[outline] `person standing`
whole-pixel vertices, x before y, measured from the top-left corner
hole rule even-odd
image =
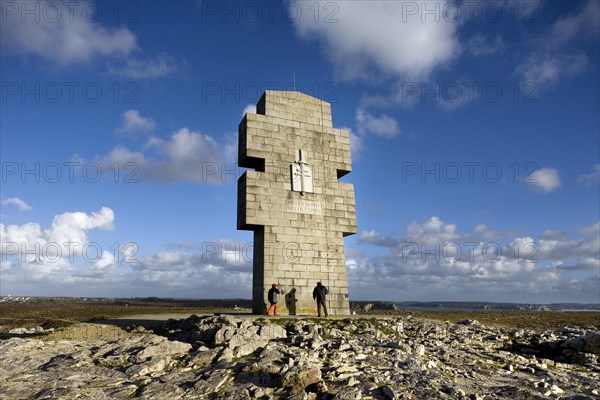
[[[280,292],[277,288],[277,284],[273,283],[271,288],[268,292],[268,300],[270,304],[270,306],[267,312],[267,315],[271,315],[270,314],[272,310],[274,311],[274,315],[277,316],[278,298]]]
[[[313,289],[313,299],[316,300],[317,304],[318,316],[321,317],[321,308],[323,308],[325,317],[327,317],[328,313],[326,305],[326,297],[328,293],[328,289],[321,282],[317,282],[317,286]]]

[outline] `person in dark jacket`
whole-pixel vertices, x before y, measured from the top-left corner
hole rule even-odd
[[[277,309],[278,297],[280,293],[280,292],[277,288],[277,284],[273,283],[271,288],[268,292],[268,300],[270,304],[270,306],[267,312],[267,315],[271,315],[270,314],[272,310],[274,311],[274,315],[277,316]]]
[[[316,300],[317,304],[318,316],[321,317],[321,308],[323,308],[325,317],[327,317],[328,313],[326,305],[326,296],[328,293],[328,289],[319,281],[313,291],[313,299]]]

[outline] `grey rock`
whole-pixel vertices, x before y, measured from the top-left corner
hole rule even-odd
[[[572,338],[567,340],[562,344],[565,348],[580,352],[593,354],[600,355],[600,333],[594,332],[589,332],[584,336],[580,336]]]
[[[320,369],[316,368],[299,369],[292,369],[282,376],[282,386],[289,389],[290,394],[296,394],[304,390],[308,386],[317,383],[321,381],[321,373]]]
[[[347,388],[343,388],[335,394],[334,399],[337,400],[359,400],[363,398],[361,390],[357,388],[353,388],[345,387]]]
[[[194,316],[184,320],[169,320],[158,330],[163,336],[137,329],[126,332],[86,325],[70,327],[67,336],[58,330],[42,340],[35,338],[12,338],[0,341],[0,399],[50,398],[123,399],[134,397],[149,399],[343,399],[379,398],[396,399],[446,398],[461,399],[542,398],[546,395],[553,398],[578,399],[597,398],[600,388],[597,383],[600,370],[596,348],[598,333],[591,328],[571,328],[553,331],[510,331],[474,323],[421,322],[406,318],[340,321],[332,320],[314,321],[310,320],[272,321],[245,319],[229,316]]]
[[[35,332],[35,329],[31,329],[20,327],[22,328],[15,328],[8,331],[9,334],[30,334]]]

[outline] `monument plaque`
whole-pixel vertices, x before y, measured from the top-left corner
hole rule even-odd
[[[320,202],[309,201],[307,200],[287,200],[286,203],[286,211],[300,213],[305,214],[322,215],[322,207]]]
[[[342,237],[356,233],[354,185],[337,181],[351,171],[349,132],[332,127],[330,104],[299,92],[289,91],[266,91],[258,103],[256,113],[247,113],[239,125],[239,142],[238,157],[240,166],[253,169],[245,171],[238,181],[238,229],[254,231],[253,280],[253,314],[266,314],[267,292],[273,283],[277,283],[282,294],[279,304],[281,313],[316,314],[316,304],[312,298],[313,289],[319,280],[329,288],[328,306],[332,315],[349,314],[347,279]]]

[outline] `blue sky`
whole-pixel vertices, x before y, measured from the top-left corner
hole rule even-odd
[[[342,179],[355,185],[359,233],[344,240],[351,299],[444,301],[600,302],[600,168],[599,73],[600,5],[594,1],[350,1],[222,2],[218,1],[30,2],[1,1],[1,210],[2,256],[0,288],[1,295],[146,296],[212,298],[251,297],[252,233],[236,230],[236,178],[244,171],[236,167],[237,127],[245,112],[250,112],[264,90],[298,90],[332,103],[334,127],[350,129],[354,171]]]

